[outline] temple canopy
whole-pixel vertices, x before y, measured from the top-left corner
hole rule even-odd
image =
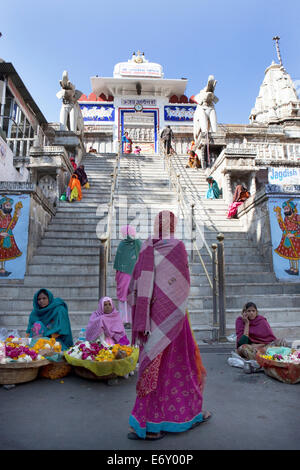
[[[153,62],[146,60],[144,55],[138,51],[137,55],[133,53],[132,58],[126,62],[117,63],[114,68],[113,77],[91,77],[91,84],[93,93],[98,96],[102,93],[113,96],[136,95],[160,96],[169,97],[173,95],[184,95],[187,83],[187,79],[164,79],[163,69],[161,65]]]

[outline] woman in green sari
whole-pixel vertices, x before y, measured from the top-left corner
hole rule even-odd
[[[33,302],[33,309],[30,315],[26,332],[26,337],[34,337],[38,336],[45,337],[52,337],[61,343],[63,351],[73,345],[73,338],[68,313],[68,308],[66,303],[60,298],[54,298],[53,294],[48,289],[41,289],[34,295]]]
[[[218,199],[220,195],[220,190],[218,184],[212,177],[208,177],[206,180],[208,183],[208,188],[206,196],[207,199]]]
[[[121,227],[121,231],[124,238],[119,244],[117,250],[114,263],[114,268],[116,271],[115,281],[116,280],[117,295],[119,302],[118,309],[121,315],[122,320],[125,325],[131,324],[131,311],[127,303],[127,298],[128,288],[133,270],[139,255],[142,243],[140,240],[135,238],[136,234],[135,227],[129,225]]]

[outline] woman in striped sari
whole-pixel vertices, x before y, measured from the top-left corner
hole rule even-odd
[[[131,428],[127,438],[152,440],[161,439],[167,432],[176,433],[186,431],[208,420],[212,414],[202,411],[203,389],[206,373],[202,363],[200,353],[192,332],[186,307],[190,288],[190,280],[187,255],[184,243],[174,237],[176,218],[172,212],[164,211],[156,215],[153,237],[145,241],[134,269],[129,289],[128,301],[132,308],[132,344],[140,344],[139,371],[136,400],[129,421]]]

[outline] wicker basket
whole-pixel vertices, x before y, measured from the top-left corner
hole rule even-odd
[[[84,378],[94,380],[109,380],[114,378],[118,378],[116,374],[112,374],[104,376],[98,376],[88,369],[84,367],[76,366],[74,366],[74,370],[77,375]]]
[[[49,360],[49,364],[41,367],[39,370],[39,376],[42,377],[54,380],[62,378],[66,376],[71,372],[72,368],[73,367],[64,360],[61,361],[57,362],[50,362]]]
[[[38,375],[39,367],[46,365],[50,362],[44,359],[44,360],[29,362],[31,363],[20,363],[16,362],[12,363],[0,364],[0,384],[5,385],[15,384],[28,382],[36,379]]]
[[[261,367],[263,367],[265,374],[284,383],[291,384],[296,384],[300,382],[300,364],[296,364],[290,363],[280,362],[273,360],[265,359],[259,356],[266,353],[267,348],[262,348],[256,355],[256,360]]]

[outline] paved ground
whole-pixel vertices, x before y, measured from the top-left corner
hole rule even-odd
[[[204,408],[213,412],[212,420],[186,433],[174,435],[170,434],[163,439],[155,442],[141,441],[131,441],[127,439],[128,420],[135,398],[136,376],[121,381],[118,386],[109,386],[104,383],[91,381],[72,375],[60,380],[53,381],[41,378],[29,383],[21,384],[10,390],[6,390],[0,385],[0,449],[12,450],[33,449],[57,450],[68,449],[92,450],[96,449],[133,451],[146,449],[155,450],[181,450],[276,449],[300,449],[299,432],[300,417],[299,390],[300,385],[287,385],[268,377],[264,373],[246,374],[240,369],[231,367],[227,364],[228,352],[202,352],[203,361],[207,369],[207,380],[204,396]]]

